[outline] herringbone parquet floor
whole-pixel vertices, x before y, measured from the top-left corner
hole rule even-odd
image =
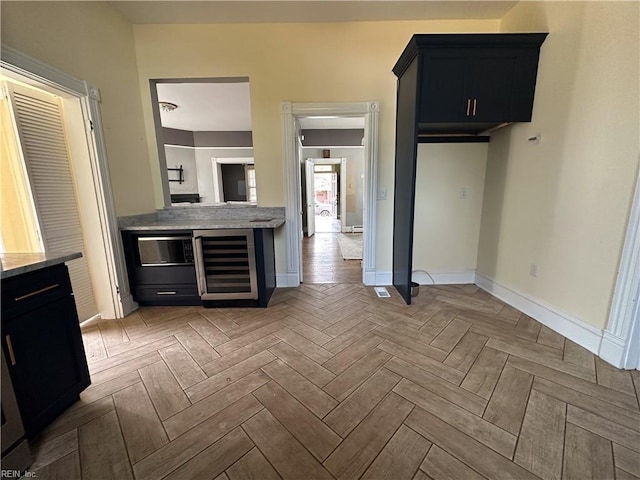
[[[84,337],[93,383],[81,398],[34,442],[35,470],[39,478],[128,479],[358,479],[609,479],[626,480],[640,477],[639,372],[620,371],[595,358],[592,354],[472,285],[423,287],[414,305],[406,307],[394,291],[391,299],[377,299],[370,288],[359,285],[311,285],[276,292],[268,309],[143,308],[122,321],[111,321],[86,329]]]

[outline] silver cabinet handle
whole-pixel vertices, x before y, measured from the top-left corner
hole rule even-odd
[[[5,337],[8,349],[10,360],[11,365],[14,366],[16,365],[16,361],[14,352],[11,340],[10,335],[6,335],[6,337]]]
[[[202,247],[202,239],[201,235],[193,237],[194,254],[194,260],[196,268],[196,272],[198,288],[198,292],[200,296],[204,295],[206,292],[206,273],[204,269],[204,261]],[[197,235],[195,231],[193,235]]]
[[[477,99],[475,98],[474,97],[473,104],[473,116],[476,116],[477,103]]]
[[[471,100],[470,97],[467,101],[467,107],[466,116],[469,117],[470,115]]]
[[[155,293],[158,295],[175,295],[178,293],[175,291],[159,291]]]
[[[14,301],[20,301],[45,292],[53,289],[59,287],[59,284],[55,284],[51,285],[33,292],[15,298]]]

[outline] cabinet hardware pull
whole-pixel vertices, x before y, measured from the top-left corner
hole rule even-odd
[[[476,115],[477,99],[474,98],[473,103],[473,116],[477,116]]]
[[[175,291],[159,291],[155,293],[158,295],[175,295],[178,293]]]
[[[16,301],[20,301],[45,292],[53,289],[59,287],[59,284],[56,283],[56,284],[43,288],[25,295],[20,296],[15,298],[14,300]]]
[[[471,100],[470,97],[467,101],[467,107],[466,116],[469,117],[470,115],[470,108],[471,104]]]
[[[10,335],[6,335],[6,341],[9,353],[10,361],[11,365],[14,366],[16,365],[16,361],[11,340]]]

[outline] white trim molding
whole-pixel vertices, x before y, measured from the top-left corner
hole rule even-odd
[[[605,331],[600,356],[606,361],[619,368],[636,369],[640,368],[640,252],[640,173],[637,180],[622,253],[607,327]]]
[[[287,288],[298,287],[300,283],[298,277],[297,273],[290,274],[286,273],[284,274],[276,274],[276,288]]]
[[[18,74],[23,82],[25,78],[36,83],[39,88],[48,87],[57,93],[61,90],[73,96],[99,96],[97,89],[93,90],[89,90],[86,82],[75,78],[60,71],[9,46],[2,44],[1,49],[2,55],[1,64],[4,74]]]
[[[366,283],[366,285],[381,286],[393,286],[392,279],[392,272],[388,271],[384,271],[380,272],[376,271],[369,272],[365,272],[369,274],[369,279],[372,280],[370,283]]]
[[[432,285],[471,284],[475,283],[475,270],[465,270],[467,271],[453,272],[429,272],[429,274],[422,271],[414,271],[412,275],[412,281],[416,282],[421,285]]]
[[[476,272],[475,279],[475,284],[501,300],[590,351],[595,354],[599,354],[603,331],[589,324],[539,300],[511,289],[499,284],[493,280]]]
[[[363,245],[363,270],[362,281],[367,285],[374,285],[372,272],[375,272],[376,256],[375,244],[376,226],[377,148],[379,102],[373,101],[354,103],[298,103],[284,102],[280,104],[280,109],[282,128],[282,145],[286,194],[286,221],[285,225],[287,246],[287,277],[289,283],[293,277],[297,278],[294,286],[298,286],[301,280],[302,266],[301,244],[302,236],[301,212],[302,208],[300,194],[301,183],[299,166],[296,117],[329,115],[334,116],[365,116],[365,136],[364,140],[365,156],[365,183],[363,220],[364,224]]]
[[[280,106],[282,129],[282,148],[284,160],[284,169],[286,194],[285,227],[287,259],[287,269],[286,276],[288,286],[296,287],[300,284],[301,240],[301,200],[297,194],[301,180],[300,175],[300,170],[297,166],[296,145],[297,145],[295,120],[293,116],[292,102],[283,102]],[[296,279],[292,284],[288,283],[292,277]]]
[[[84,118],[88,152],[95,194],[95,200],[100,219],[104,258],[110,290],[111,305],[99,313],[106,318],[121,318],[135,309],[136,305],[130,298],[126,268],[110,181],[105,142],[100,112],[100,93],[98,88],[64,73],[36,59],[2,44],[2,57],[0,61],[2,73],[10,77],[19,76],[21,81],[26,81],[57,95],[63,94],[79,99]]]
[[[414,271],[412,275],[412,281],[424,286],[434,285],[469,284],[475,283],[476,275],[475,270],[467,270],[458,272],[429,272],[429,275],[421,271]],[[381,272],[371,271],[367,273],[370,281],[365,285],[388,286],[392,285],[392,272]]]

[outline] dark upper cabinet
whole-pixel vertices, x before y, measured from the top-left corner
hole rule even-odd
[[[414,35],[394,68],[394,72],[399,77],[405,75],[408,62],[417,57],[419,64],[417,81],[419,86],[417,97],[419,132],[430,134],[476,134],[504,123],[530,121],[532,110],[540,46],[547,34],[434,34]]]
[[[416,165],[417,145],[422,142],[487,141],[487,136],[478,134],[506,123],[531,121],[540,48],[547,33],[527,34],[417,34],[412,37],[393,69],[394,74],[398,77],[397,88],[396,142],[394,192],[393,263],[393,284],[407,304],[411,303],[411,288],[416,179]]]
[[[469,98],[467,82],[468,72],[468,66],[471,59],[467,53],[443,50],[437,50],[423,54],[421,61],[422,65],[421,100],[419,108],[419,122],[454,122],[466,120],[467,99]]]

